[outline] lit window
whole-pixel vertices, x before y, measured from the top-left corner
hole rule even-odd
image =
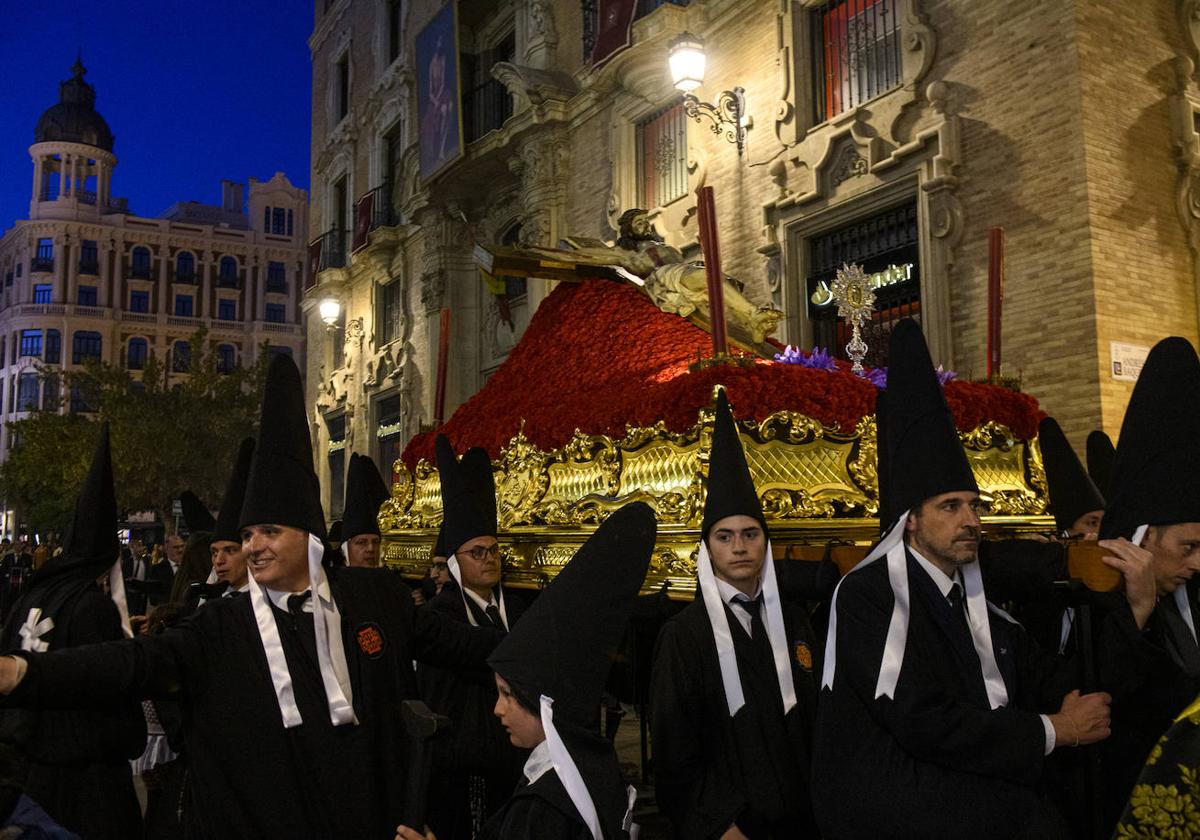
[[[34,289],[34,297],[33,302],[36,304],[50,304],[52,300],[53,285],[49,284],[35,284]]]
[[[22,330],[20,337],[20,356],[25,357],[41,357],[42,353],[42,330]]]

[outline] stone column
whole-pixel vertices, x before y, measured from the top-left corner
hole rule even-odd
[[[81,252],[80,237],[74,236],[75,248],[65,249],[64,258],[69,260],[67,267],[67,283],[65,303],[74,304],[79,300],[77,294],[79,267],[79,260]]]
[[[100,302],[109,302],[115,313],[126,309],[127,303],[122,297],[118,284],[113,282],[110,260],[112,259],[113,248],[112,239],[104,239],[97,242],[98,256],[100,263],[100,268],[98,298]]]
[[[509,161],[510,170],[520,178],[520,202],[522,209],[522,245],[554,246],[566,232],[565,228],[569,148],[566,136],[562,131],[551,131],[528,138],[519,148],[518,155]],[[528,283],[528,304],[532,311],[549,292],[549,285],[545,280],[530,279]]]
[[[69,236],[64,232],[53,237],[54,257],[54,287],[52,291],[52,302],[65,302],[68,291],[67,284],[68,284]]]
[[[31,201],[35,203],[41,200],[41,195],[43,171],[43,164],[44,158],[39,155],[34,159],[33,178],[33,189]]]

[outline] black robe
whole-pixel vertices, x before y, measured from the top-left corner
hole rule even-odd
[[[19,745],[30,762],[24,791],[58,823],[86,838],[111,838],[119,840],[140,835],[141,815],[128,762],[140,756],[146,745],[146,725],[139,702],[117,700],[87,710],[5,710],[0,713],[0,736]],[[58,587],[62,601],[38,601],[52,611],[56,627],[45,637],[55,651],[124,638],[120,618],[114,602],[92,582],[79,582]],[[28,597],[18,601],[4,634],[9,644],[19,644],[18,628],[25,621],[32,603]]]
[[[746,703],[733,718],[729,715],[712,628],[703,600],[699,597],[664,625],[659,637],[651,680],[650,713],[658,804],[673,824],[675,836],[687,840],[718,838],[734,823],[751,838],[816,836],[809,799],[809,770],[820,644],[803,609],[784,601],[783,614],[798,705],[784,716],[776,671],[726,606]]]
[[[910,553],[908,560],[910,611],[906,648],[894,699],[874,696],[894,599],[884,559],[845,577],[838,596],[837,657],[833,688],[821,692],[815,740],[813,802],[823,835],[832,838],[878,838],[881,826],[889,826],[888,836],[900,838],[991,838],[1059,836],[1066,827],[1038,790],[1045,754],[1045,730],[1038,713],[1055,713],[1068,692],[1079,685],[1073,662],[1041,650],[1019,625],[988,609],[995,659],[1008,690],[1008,705],[992,711],[988,704],[979,661],[967,625]],[[1109,614],[1103,628],[1105,657],[1101,664],[1101,682],[1119,683],[1123,667],[1141,656],[1144,643],[1127,607]]]
[[[432,710],[451,719],[451,730],[435,741],[432,777],[430,781],[427,822],[439,840],[471,837],[468,789],[468,775],[482,776],[486,786],[486,814],[493,814],[506,801],[519,780],[528,752],[512,746],[508,733],[493,712],[498,696],[493,672],[463,671],[423,664],[418,667],[417,680],[421,696]],[[465,605],[458,586],[446,586],[440,594],[428,602],[428,607],[452,621],[468,625],[467,609],[480,627],[492,624],[485,612],[469,599]],[[509,627],[515,626],[524,610],[524,601],[506,590],[505,604]]]
[[[399,701],[417,696],[412,663],[413,658],[483,666],[485,658],[501,637],[494,630],[463,627],[428,610],[415,610],[407,587],[387,569],[327,569],[333,595],[342,617],[342,632],[358,725],[332,726],[310,639],[295,629],[286,615],[274,610],[303,725],[285,730],[249,597],[212,601],[184,623],[159,635],[54,653],[28,655],[28,673],[6,704],[38,708],[94,706],[132,698],[176,698],[181,704],[194,796],[200,806],[185,815],[186,836],[213,838],[392,838],[402,816],[406,750]]]
[[[593,840],[590,830],[582,819],[554,770],[550,768],[532,784],[523,784],[508,800],[501,810],[486,823],[476,840]]]

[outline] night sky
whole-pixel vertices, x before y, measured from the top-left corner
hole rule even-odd
[[[132,213],[155,217],[177,200],[220,204],[220,180],[268,179],[279,169],[297,186],[308,189],[311,103],[311,70],[307,40],[312,31],[313,5],[309,0],[192,0],[110,0],[86,3],[69,0],[50,4],[13,0],[0,0],[0,201],[0,230],[7,230],[15,219],[28,217],[33,168],[28,152],[39,115],[58,100],[58,83],[67,79],[79,48],[88,71],[85,78],[97,91],[96,107],[115,134],[114,197],[128,197]]]

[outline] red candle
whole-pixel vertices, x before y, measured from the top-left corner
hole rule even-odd
[[[716,218],[714,191],[711,186],[704,186],[698,192],[698,219],[701,244],[704,257],[710,314],[710,325],[714,357],[727,353],[727,334],[723,295],[723,275],[721,270]]]
[[[436,387],[434,407],[434,427],[440,426],[444,418],[449,342],[451,318],[451,311],[448,307],[440,310],[440,323],[439,346],[436,377]]]
[[[989,381],[995,376],[999,376],[1001,371],[1001,334],[1004,276],[1004,232],[1002,228],[996,227],[988,230],[988,307],[987,330],[987,374]]]

